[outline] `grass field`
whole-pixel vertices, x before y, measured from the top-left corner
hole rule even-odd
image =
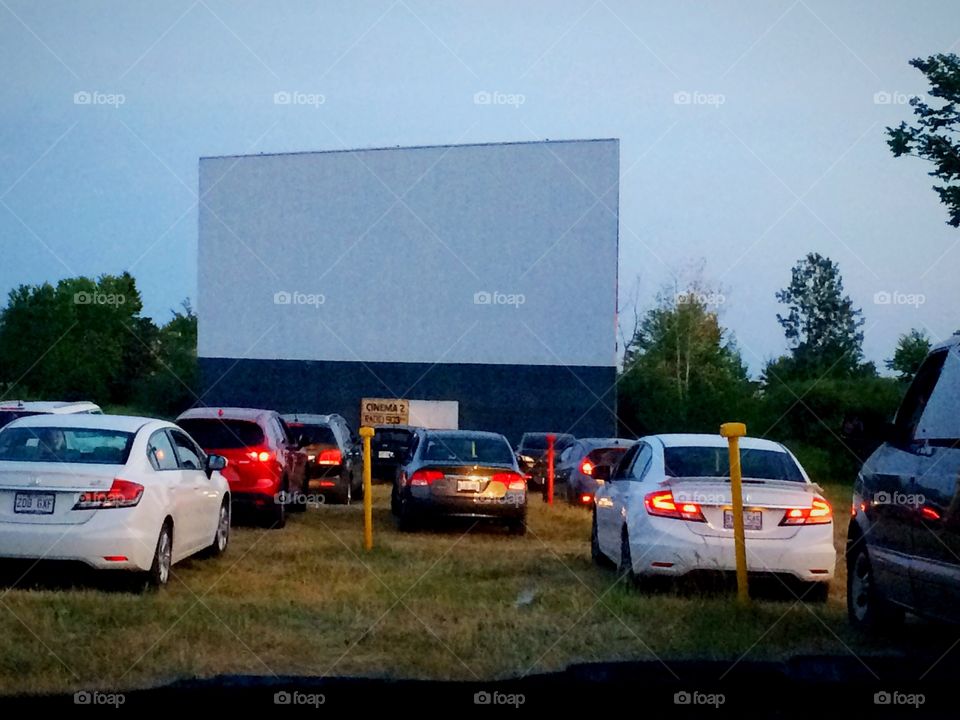
[[[312,508],[304,515],[295,515],[280,532],[237,526],[227,555],[215,560],[189,560],[175,567],[170,586],[161,592],[139,595],[117,590],[97,578],[71,583],[42,576],[0,589],[0,693],[142,687],[184,677],[224,673],[342,675],[472,679],[509,676],[559,668],[577,661],[697,658],[751,660],[811,652],[867,655],[889,649],[890,641],[867,643],[846,625],[842,559],[829,601],[824,606],[801,603],[784,591],[782,599],[758,601],[748,610],[738,610],[728,593],[645,595],[616,581],[615,573],[592,566],[589,554],[589,513],[560,504],[551,508],[532,498],[526,537],[511,537],[497,529],[468,524],[412,534],[398,533],[389,515],[387,488],[375,487],[375,551],[362,551],[361,506]],[[837,548],[842,548],[850,490],[842,486],[827,486],[837,514]]]

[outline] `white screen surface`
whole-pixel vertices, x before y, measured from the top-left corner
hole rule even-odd
[[[382,362],[419,362],[613,366],[615,361],[618,207],[618,142],[606,140],[390,149],[202,159],[200,163],[199,353],[201,357]]]

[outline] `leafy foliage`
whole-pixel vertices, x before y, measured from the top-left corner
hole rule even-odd
[[[905,383],[910,381],[916,373],[920,365],[930,351],[932,344],[925,331],[913,329],[909,333],[901,335],[894,353],[893,357],[885,362],[887,368],[898,373],[899,379]]]

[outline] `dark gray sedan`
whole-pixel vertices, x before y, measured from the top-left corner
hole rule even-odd
[[[518,466],[514,452],[504,436],[492,432],[416,429],[395,485],[392,507],[402,529],[411,529],[426,519],[441,517],[460,517],[503,521],[514,534],[524,534],[527,500],[526,481]]]

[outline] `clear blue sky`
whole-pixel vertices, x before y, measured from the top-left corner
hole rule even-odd
[[[842,2],[775,0],[708,2],[506,2],[227,2],[211,0],[76,2],[0,0],[0,293],[21,284],[129,270],[137,277],[149,314],[162,321],[184,297],[196,298],[197,164],[198,156],[399,145],[597,137],[621,138],[620,289],[623,314],[631,314],[634,295],[647,305],[661,285],[703,259],[706,279],[723,287],[722,321],[733,330],[752,370],[785,349],[773,293],[787,283],[792,263],[812,249],[838,260],[850,295],[865,311],[866,356],[878,362],[890,356],[898,334],[919,326],[938,339],[960,328],[960,232],[947,226],[922,160],[891,158],[882,129],[910,116],[904,97],[926,91],[921,75],[906,64],[909,58],[960,48],[960,5],[954,1]],[[299,93],[289,105],[275,102],[276,93]],[[893,293],[890,304],[875,302],[876,293]],[[490,93],[490,104],[475,103],[476,93]]]

